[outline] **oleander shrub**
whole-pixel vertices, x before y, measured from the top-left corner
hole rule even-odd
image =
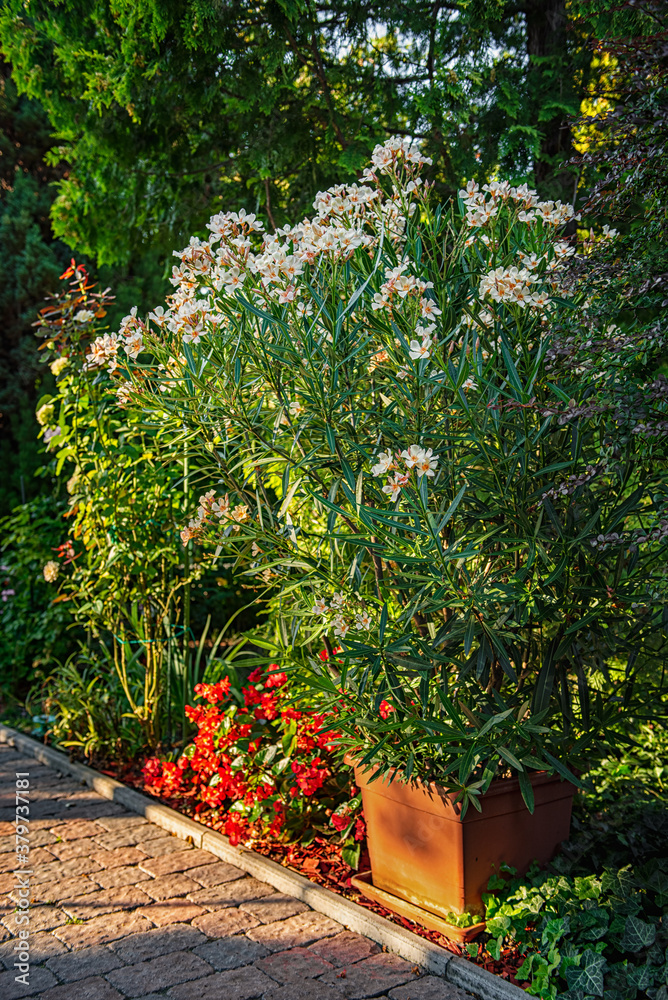
[[[571,279],[570,262],[577,247],[563,236],[573,210],[504,181],[466,185],[453,203],[437,205],[420,172],[426,161],[416,143],[395,138],[378,147],[360,182],[318,194],[312,217],[268,234],[253,215],[230,213],[213,216],[206,240],[195,237],[177,255],[171,299],[146,317],[126,316],[119,333],[93,342],[87,362],[116,383],[119,400],[158,420],[180,419],[191,430],[209,469],[208,487],[182,532],[183,539],[224,555],[266,592],[268,657],[310,682],[318,708],[334,712],[342,741],[383,773],[439,780],[473,805],[495,777],[517,774],[527,805],[532,809],[531,771],[544,769],[578,783],[573,772],[625,737],[611,728],[628,704],[627,687],[665,626],[660,592],[667,537],[663,468],[640,434],[617,441],[608,411],[588,402],[599,372],[560,364],[556,339],[591,302],[587,288]],[[317,658],[321,644],[340,644],[342,665]]]

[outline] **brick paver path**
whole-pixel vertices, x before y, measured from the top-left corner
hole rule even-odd
[[[408,963],[289,896],[171,835],[75,781],[6,746],[0,746],[0,970],[0,1000],[31,997],[35,1000],[159,1000],[336,1000],[374,997],[395,1000],[465,1000],[470,996],[436,976],[418,976]],[[31,872],[30,943],[30,987],[16,983],[15,838],[15,772],[30,772],[30,868]]]

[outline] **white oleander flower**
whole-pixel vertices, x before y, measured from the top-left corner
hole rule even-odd
[[[364,629],[369,630],[371,626],[371,617],[367,611],[364,611],[356,616],[356,624],[359,629]]]
[[[432,346],[432,342],[430,338],[424,338],[421,343],[414,339],[410,341],[409,348],[409,355],[412,360],[425,360],[429,358]]]
[[[136,359],[143,350],[143,339],[141,333],[137,331],[127,337],[124,345],[124,349],[129,358]]]
[[[376,456],[378,460],[371,470],[373,476],[376,477],[381,476],[391,469],[394,463],[394,458],[391,452],[389,451],[385,453],[381,452]]]
[[[438,463],[438,456],[432,454],[432,449],[428,449],[423,454],[417,464],[417,474],[419,478],[425,475],[428,477],[434,477],[436,468]]]
[[[424,450],[419,445],[415,444],[402,452],[401,456],[404,460],[407,468],[411,469],[417,465],[424,458]]]
[[[408,482],[408,476],[396,473],[392,481],[389,480],[381,490],[388,495],[392,501],[396,501],[399,497],[402,489]]]
[[[344,620],[341,616],[337,616],[334,620],[334,635],[344,639],[346,635],[350,628],[350,624]]]

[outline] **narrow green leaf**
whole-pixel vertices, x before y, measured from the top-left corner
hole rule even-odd
[[[500,756],[508,763],[517,770],[520,774],[524,772],[523,766],[516,756],[509,750],[505,747],[496,748]]]
[[[357,479],[355,491],[355,495],[356,507],[358,514],[362,503],[363,487],[363,480],[364,474],[363,469],[360,469]]]
[[[455,498],[450,505],[446,513],[438,526],[437,532],[440,534],[451,518],[457,509],[461,500],[463,497],[467,488],[466,483],[460,490]]]
[[[385,602],[382,609],[380,618],[379,629],[379,642],[382,644],[384,637],[387,624],[388,620],[388,607],[387,602]]]
[[[509,376],[509,379],[518,396],[523,400],[525,394],[514,363],[506,344],[502,340],[501,347],[501,351],[505,366]]]
[[[524,771],[520,771],[518,775],[520,790],[524,801],[530,813],[533,814],[535,806],[534,799],[534,791],[528,774]]]

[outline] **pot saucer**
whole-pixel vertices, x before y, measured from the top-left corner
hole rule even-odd
[[[464,928],[449,924],[442,918],[418,906],[373,885],[371,870],[357,874],[351,878],[351,883],[363,896],[376,902],[388,909],[431,930],[437,931],[452,941],[465,944],[476,938],[486,928],[486,923],[482,921],[471,926]]]

